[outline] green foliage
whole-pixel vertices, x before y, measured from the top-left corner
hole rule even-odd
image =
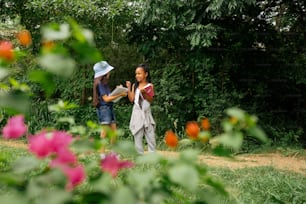
[[[166,68],[157,73],[154,77],[170,81],[170,85],[174,87],[177,101],[173,102],[173,108],[182,112],[186,111],[186,119],[195,118],[194,112],[205,112],[205,116],[212,116],[214,121],[224,109],[233,105],[238,106],[249,112],[260,115],[262,124],[269,124],[268,130],[272,127],[281,128],[285,125],[287,131],[294,129],[305,129],[305,109],[303,105],[305,100],[305,86],[303,82],[305,78],[305,51],[300,45],[305,44],[305,37],[303,15],[305,11],[305,2],[300,0],[294,1],[232,1],[152,1],[144,2],[141,21],[133,27],[129,34],[131,42],[137,42],[142,52],[153,65]],[[203,74],[210,83],[207,87],[213,94],[209,96],[198,94],[199,104],[194,104],[194,98],[185,93],[186,83],[182,78],[186,77],[191,83],[193,74],[197,76]],[[172,121],[180,118],[172,116],[177,114],[168,108]],[[165,89],[161,81],[162,87],[155,87],[162,90],[162,96],[166,97]],[[180,100],[185,96],[188,103],[181,104]],[[211,99],[212,105],[207,107],[207,96]],[[210,70],[207,74],[207,69],[199,69],[201,63]],[[305,140],[301,136],[299,142],[305,144]],[[194,111],[190,111],[190,106],[195,107]],[[206,100],[206,104],[199,102]],[[280,136],[275,140],[281,140]],[[164,73],[169,71],[169,75]],[[272,134],[267,134],[272,138]],[[181,89],[175,88],[182,86]]]

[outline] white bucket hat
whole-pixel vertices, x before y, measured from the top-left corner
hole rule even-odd
[[[114,67],[110,65],[105,61],[101,61],[97,63],[96,63],[93,68],[93,69],[95,73],[94,78],[95,78],[105,75],[109,72],[114,69]]]

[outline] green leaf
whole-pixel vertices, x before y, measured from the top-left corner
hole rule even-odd
[[[41,193],[35,200],[36,200],[36,203],[53,204],[55,204],[64,203],[70,199],[71,195],[69,192],[65,191],[62,189],[47,189]]]
[[[102,60],[102,56],[98,49],[94,47],[86,42],[74,42],[72,45],[73,49],[79,54],[78,59],[80,62],[85,63],[91,63],[96,62]]]
[[[227,122],[226,120],[222,122],[222,126],[225,132],[231,132],[232,131],[234,127],[233,124],[231,124],[228,120]]]
[[[121,155],[125,156],[123,157],[133,156],[138,154],[135,149],[134,144],[132,141],[128,141],[124,140],[122,141],[118,141],[114,147],[113,146],[114,151]]]
[[[71,126],[69,132],[76,134],[85,135],[86,133],[86,128],[84,126],[80,125],[74,125],[76,126]]]
[[[22,157],[24,158],[20,158],[14,163],[13,168],[14,172],[19,174],[22,173],[28,172],[38,167],[39,162],[34,158],[32,157]]]
[[[217,156],[229,157],[232,158],[232,153],[229,149],[224,147],[225,146],[219,145],[214,148],[213,149],[213,154]]]
[[[10,73],[8,70],[1,67],[0,68],[0,80],[1,80],[8,76]]]
[[[237,151],[238,150],[239,150],[242,144],[243,140],[243,134],[240,132],[234,132],[231,134],[222,134],[219,136],[218,137],[218,141],[225,146],[228,147],[232,148]]]
[[[120,188],[116,190],[113,194],[113,198],[111,203],[114,204],[132,203],[137,203],[137,201],[134,195],[135,195],[133,191],[130,189],[126,187],[120,187]]]
[[[91,186],[91,189],[97,192],[104,192],[110,194],[112,193],[112,189],[110,188],[111,184],[113,181],[113,179],[111,175],[107,173],[103,174],[102,175],[99,179],[90,182]]]
[[[180,158],[183,160],[189,162],[187,163],[191,162],[192,163],[197,161],[198,160],[198,156],[199,152],[200,151],[192,149],[188,149],[180,153]]]
[[[190,165],[184,164],[179,164],[169,169],[169,176],[170,180],[177,184],[178,184],[183,187],[187,190],[192,191],[196,190],[197,186],[199,182],[199,177],[198,173],[194,167]]]
[[[58,122],[66,123],[66,122],[72,125],[76,124],[75,123],[75,121],[74,117],[62,117],[58,119]]]
[[[66,102],[68,101],[59,100],[57,104],[51,105],[48,106],[49,111],[60,112],[58,111],[73,109],[78,107],[78,105],[75,105],[77,104]]]
[[[22,177],[21,176],[10,173],[1,173],[0,176],[0,182],[1,184],[5,184],[9,186],[18,186],[22,185],[22,184],[24,181]]]
[[[0,93],[0,107],[5,108],[6,112],[10,114],[24,113],[24,114],[28,112],[30,104],[29,103],[29,96],[19,90],[13,90],[11,91],[6,93],[6,92]]]
[[[250,135],[258,139],[263,142],[267,142],[268,141],[267,137],[265,133],[260,127],[257,126],[250,128],[248,131]]]
[[[58,76],[67,78],[71,76],[73,73],[76,66],[76,62],[71,58],[65,57],[61,55],[55,54],[46,54],[48,55],[44,55],[38,58],[38,63],[45,69],[51,73],[52,73]]]
[[[245,116],[245,112],[242,110],[238,108],[230,108],[226,110],[226,113],[230,116],[237,118],[239,120],[244,120]]]
[[[6,194],[4,194],[0,195],[0,203],[5,204],[23,204],[27,203],[27,199],[22,195],[18,195],[17,193],[10,192],[12,193]]]
[[[33,70],[28,73],[28,76],[30,80],[37,83],[41,85],[41,86],[45,92],[46,97],[50,97],[54,91],[56,87],[51,74],[45,71],[41,70]]]
[[[159,162],[161,160],[162,156],[156,153],[152,153],[148,154],[145,154],[141,156],[138,157],[136,161],[137,163],[142,164],[155,164]]]
[[[149,171],[139,170],[133,171],[133,172],[129,174],[128,179],[131,184],[135,190],[139,193],[144,195],[148,187],[156,178],[155,170],[154,169]]]
[[[213,177],[209,176],[210,177],[206,177],[206,180],[205,178],[207,184],[213,187],[221,193],[225,195],[228,195],[228,193],[225,189],[224,184],[220,181],[215,180]]]

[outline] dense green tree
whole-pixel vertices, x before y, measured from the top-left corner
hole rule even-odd
[[[179,119],[182,123],[187,119],[197,119],[200,115],[209,116],[216,120],[226,107],[234,105],[240,106],[259,115],[263,123],[273,139],[280,140],[290,131],[295,132],[293,137],[288,135],[287,139],[293,142],[298,136],[301,142],[305,126],[305,16],[305,1],[236,1],[200,1],[194,0],[189,2],[179,1],[144,1],[141,22],[132,27],[130,38],[133,42],[137,41],[142,50],[150,61],[163,68],[157,72],[161,82],[157,89],[159,90],[164,109],[170,110],[171,120]]]

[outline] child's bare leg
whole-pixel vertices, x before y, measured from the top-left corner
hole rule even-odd
[[[117,129],[116,123],[111,123],[110,126],[113,131],[116,131]],[[113,144],[115,143],[117,138],[116,137],[116,133],[115,136],[110,138],[110,143]]]

